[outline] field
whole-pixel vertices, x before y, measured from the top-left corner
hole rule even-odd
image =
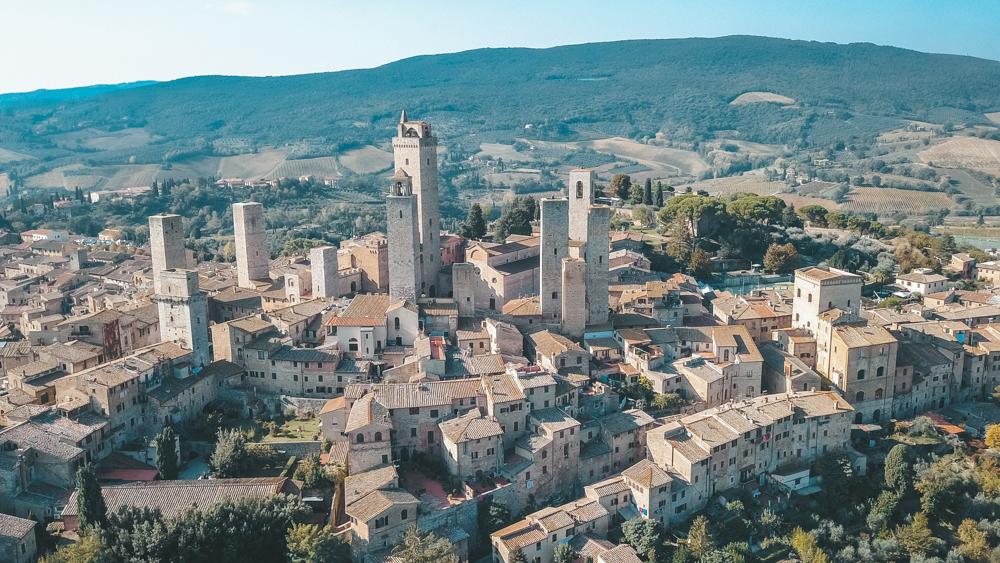
[[[939,172],[946,175],[954,182],[958,182],[957,189],[965,196],[977,203],[986,206],[991,206],[997,204],[997,199],[995,190],[992,186],[988,185],[973,177],[965,171],[960,169],[939,170]]]
[[[916,212],[925,212],[940,209],[949,209],[953,203],[943,192],[926,192],[902,190],[885,188],[852,188],[848,194],[844,203],[840,205],[840,209],[858,212],[874,212],[880,215],[889,215],[895,212],[900,211],[911,213]]]
[[[968,168],[994,170],[1000,167],[1000,141],[989,140],[972,137],[954,138],[919,153],[920,158],[927,162],[933,162],[935,166],[940,166],[952,168],[964,167]]]
[[[994,122],[1000,124],[1000,112],[994,112],[992,113],[986,113],[985,115],[989,120]]]
[[[272,170],[284,161],[288,151],[261,151],[257,153],[219,158],[217,173],[212,176],[224,178],[240,178],[248,180],[256,180],[264,177]]]
[[[681,193],[691,186],[693,193],[703,189],[713,196],[723,196],[739,192],[753,193],[759,195],[773,195],[790,190],[784,182],[768,182],[765,176],[756,174],[746,174],[742,176],[727,177],[700,181],[676,187],[677,193]]]
[[[1,148],[0,149],[0,162],[6,162],[24,160],[30,160],[36,158],[29,155],[16,152]]]
[[[90,174],[82,175],[63,174],[62,186],[68,190],[73,190],[77,187],[87,190],[116,190],[130,187],[145,186],[150,186],[161,170],[158,165],[122,165],[120,166],[102,166],[89,169]]]
[[[792,194],[780,194],[779,197],[789,205],[794,205],[798,209],[810,205],[819,205],[830,211],[838,209],[838,204],[831,200]]]
[[[680,175],[697,175],[710,168],[695,152],[643,144],[626,138],[614,137],[612,138],[587,141],[565,142],[543,141],[531,140],[531,144],[542,150],[550,149],[579,150],[585,148],[616,157],[633,161],[649,167],[651,171],[639,173],[632,179],[642,181],[648,177],[653,179],[664,178]],[[593,167],[606,166],[611,169],[614,162],[596,155],[599,163]]]
[[[794,104],[795,100],[784,96],[768,92],[748,92],[739,96],[730,103],[732,105],[737,105],[764,102],[771,102],[786,105]]]
[[[45,188],[50,189],[64,187],[63,170],[76,170],[84,167],[78,164],[68,166],[57,168],[41,174],[23,178],[25,187],[32,188]]]
[[[90,128],[78,131],[54,135],[50,137],[55,144],[71,149],[80,147],[98,150],[121,150],[146,145],[160,137],[154,137],[142,128],[131,128],[113,132],[109,132]]]
[[[482,157],[489,155],[492,159],[501,158],[506,162],[521,161],[527,161],[532,159],[514,150],[513,145],[508,145],[496,143],[482,143],[480,146],[481,152],[476,155]]]
[[[319,178],[326,178],[340,175],[340,169],[336,157],[319,157],[321,158],[294,160],[287,160],[282,162],[263,177],[266,179],[287,178],[296,178],[306,175],[313,175]]]
[[[832,182],[813,181],[795,187],[795,192],[800,195],[805,196],[818,196],[833,189],[838,187],[840,184]]]
[[[386,170],[393,166],[394,161],[391,153],[381,150],[372,146],[365,146],[365,147],[349,151],[340,155],[340,160],[341,164],[353,171],[360,174],[369,174],[378,173]]]

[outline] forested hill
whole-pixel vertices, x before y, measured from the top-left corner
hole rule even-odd
[[[11,103],[18,102],[67,100],[83,99],[108,92],[140,87],[155,84],[157,81],[141,81],[137,82],[95,85],[61,89],[40,89],[29,92],[7,93],[0,93],[0,106]]]
[[[406,108],[411,116],[433,120],[438,134],[446,138],[478,133],[479,138],[521,136],[570,139],[595,134],[639,138],[663,132],[678,140],[710,139],[717,130],[736,131],[735,138],[771,143],[824,142],[831,136],[862,136],[900,126],[899,118],[944,123],[989,124],[982,113],[1000,110],[1000,62],[961,56],[930,54],[869,44],[846,45],[743,36],[708,39],[644,40],[585,44],[542,49],[483,49],[451,54],[414,57],[371,69],[294,76],[257,78],[214,76],[194,77],[56,103],[0,106],[0,147],[32,154],[32,149],[46,149],[46,135],[90,127],[142,126],[161,139],[137,153],[138,161],[155,162],[173,155],[212,147],[213,140],[235,138],[249,147],[318,138],[327,143],[372,143],[390,138],[400,110]],[[730,104],[743,93],[771,92],[795,100],[790,108],[778,103]],[[64,156],[62,147],[48,156]]]

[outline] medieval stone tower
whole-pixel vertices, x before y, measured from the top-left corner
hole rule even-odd
[[[609,314],[609,268],[610,226],[611,208],[605,205],[592,205],[589,210],[588,231],[586,249],[587,279],[586,283],[588,316],[586,321],[591,325],[603,324],[608,322]]]
[[[161,336],[164,341],[171,341],[193,352],[192,365],[206,367],[210,362],[206,297],[200,292],[198,274],[197,270],[171,269],[161,272],[161,289],[156,296],[158,308]]]
[[[243,288],[256,289],[255,281],[270,282],[269,267],[269,254],[266,243],[266,228],[262,203],[234,203],[233,208],[238,285]]]
[[[312,278],[312,298],[329,297],[336,297],[340,296],[338,284],[339,280],[338,273],[338,251],[336,247],[330,246],[311,248],[310,259]]]
[[[452,265],[452,275],[453,297],[457,304],[459,317],[472,317],[475,313],[475,293],[476,281],[475,266],[470,263],[456,263]]]
[[[430,124],[418,121],[408,121],[404,110],[398,128],[398,136],[392,140],[396,171],[402,171],[410,178],[413,195],[417,198],[419,240],[420,244],[418,261],[420,272],[418,291],[432,297],[437,295],[438,274],[441,268],[440,243],[440,215],[438,193],[437,139],[431,134]],[[390,258],[390,271],[393,264]],[[393,244],[390,238],[390,249]]]
[[[182,219],[180,215],[170,214],[149,216],[149,227],[152,261],[154,294],[159,294],[161,290],[161,274],[166,270],[186,267],[186,257]]]
[[[588,218],[590,207],[594,202],[594,197],[596,176],[594,171],[590,169],[575,169],[570,172],[568,189],[569,203],[569,239],[579,241],[586,241],[588,236]]]
[[[389,289],[390,299],[393,303],[403,300],[408,300],[415,303],[420,294],[421,280],[420,259],[422,255],[420,251],[420,234],[418,228],[418,196],[413,193],[413,185],[410,177],[403,169],[397,166],[396,174],[390,179],[390,192],[387,198],[387,232],[389,259]]]
[[[562,279],[563,259],[569,256],[569,233],[570,225],[569,216],[570,202],[565,199],[544,198],[540,201],[541,217],[540,258],[540,305],[543,318],[559,318],[562,307]]]
[[[587,322],[587,309],[584,304],[586,299],[587,264],[583,259],[566,257],[561,262],[561,279],[563,290],[561,297],[562,330],[568,337],[579,338],[583,336]]]

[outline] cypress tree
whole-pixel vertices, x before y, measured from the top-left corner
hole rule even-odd
[[[153,180],[151,188],[151,196],[155,198],[159,196],[159,191],[156,180]]]
[[[648,205],[653,205],[652,183],[650,178],[647,178],[645,182],[643,200],[642,204]]]
[[[90,533],[95,527],[99,528],[105,526],[107,515],[107,508],[99,485],[96,476],[93,465],[88,463],[78,470],[76,480],[77,496],[78,528],[86,533]]]
[[[157,446],[156,461],[156,465],[160,478],[166,480],[174,480],[178,478],[178,462],[175,447],[176,442],[173,430],[170,426],[165,426],[156,439]]]
[[[664,204],[663,188],[662,185],[658,182],[656,191],[654,204],[658,208],[662,208]]]

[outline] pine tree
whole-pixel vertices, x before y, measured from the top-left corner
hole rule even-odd
[[[393,551],[394,556],[402,559],[404,563],[458,563],[458,558],[452,552],[452,547],[448,540],[436,538],[432,532],[423,532],[414,524],[406,532],[402,542],[395,547]]]
[[[487,231],[487,227],[482,208],[478,203],[471,205],[465,224],[464,222],[461,233],[463,237],[475,239],[479,239],[485,236]]]
[[[514,551],[510,553],[510,558],[508,563],[527,563],[527,559],[521,548],[519,548]]]
[[[653,203],[652,183],[650,178],[647,178],[645,182],[643,201],[642,203],[646,205],[652,205]]]
[[[156,465],[160,478],[166,480],[176,480],[178,477],[178,463],[175,446],[176,442],[173,430],[170,426],[165,426],[156,439],[157,448],[156,457]]]
[[[555,550],[553,559],[554,563],[573,563],[580,555],[571,547],[566,543],[562,543],[557,546]]]
[[[658,182],[655,196],[654,205],[658,208],[662,208],[664,204],[663,186]]]
[[[107,521],[107,510],[100,486],[97,481],[94,466],[87,463],[78,470],[76,480],[77,498],[78,528],[86,534],[92,532],[96,528],[103,527]]]
[[[708,520],[702,514],[694,520],[689,533],[687,545],[690,551],[696,558],[700,558],[710,551],[714,546],[714,541],[710,532]]]

